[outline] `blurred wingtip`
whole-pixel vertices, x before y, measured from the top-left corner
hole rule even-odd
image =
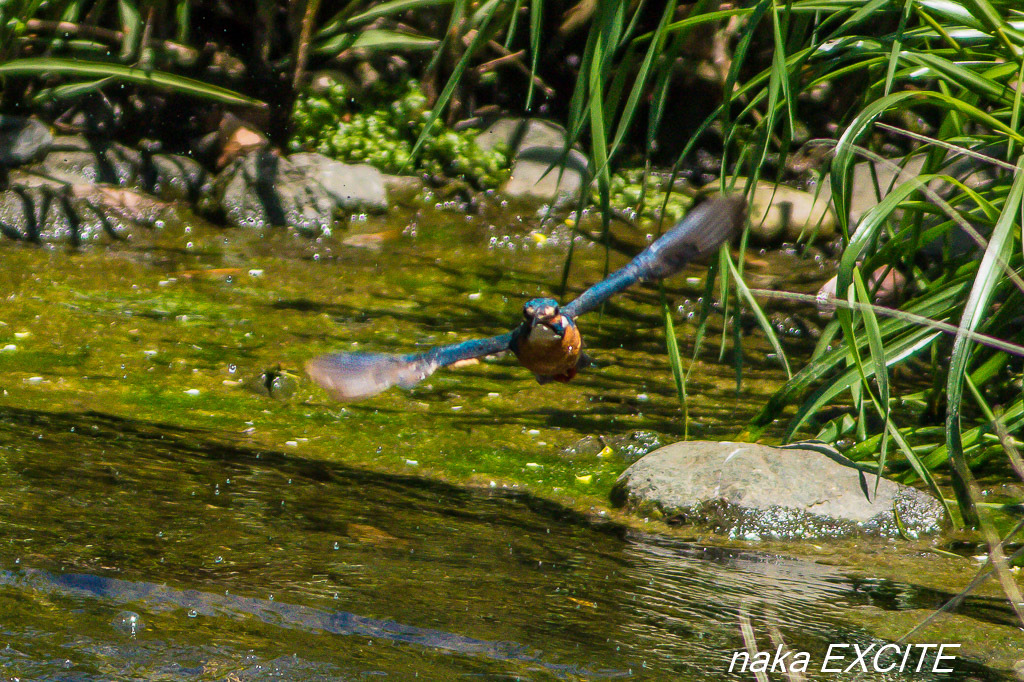
[[[349,402],[370,398],[396,385],[410,388],[434,371],[435,367],[416,356],[408,357],[383,354],[349,353],[339,353],[318,356],[306,362],[305,369],[310,378],[338,401]]]
[[[700,229],[693,232],[698,242],[696,246],[701,255],[716,251],[721,244],[727,241],[740,231],[746,218],[747,204],[745,196],[739,192],[732,194],[721,194],[706,200],[695,207],[687,217],[693,217],[700,225]]]

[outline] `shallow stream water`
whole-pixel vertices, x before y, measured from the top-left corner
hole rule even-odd
[[[720,316],[690,381],[687,430],[667,367],[658,294],[646,288],[618,298],[580,324],[598,367],[569,384],[540,386],[508,357],[444,373],[411,392],[394,391],[365,403],[341,407],[300,377],[302,361],[316,353],[353,348],[399,351],[504,331],[516,323],[523,299],[556,291],[569,233],[495,230],[485,219],[442,213],[403,216],[400,223],[367,221],[319,243],[280,234],[255,237],[196,226],[113,247],[71,251],[4,246],[0,275],[0,667],[6,680],[161,680],[482,679],[750,679],[752,674],[728,674],[730,658],[745,647],[740,614],[749,614],[758,649],[775,651],[777,640],[811,655],[810,679],[836,679],[820,670],[829,643],[878,645],[896,638],[883,624],[908,628],[954,593],[929,580],[862,575],[844,562],[801,559],[771,548],[685,542],[639,522],[628,524],[606,505],[608,488],[636,451],[579,447],[578,442],[644,432],[644,442],[733,437],[785,376],[764,343],[744,341],[744,383],[738,392],[733,366],[719,358]],[[993,642],[1001,654],[976,646],[958,660],[953,675],[895,671],[862,679],[1002,679],[1016,654],[1012,614],[996,597],[977,597],[951,627]],[[686,355],[704,270],[695,267],[667,287]],[[789,289],[810,289],[822,273],[817,262],[788,257],[750,275]],[[602,276],[604,252],[578,245],[568,296]],[[915,554],[890,542],[842,552]],[[930,554],[935,576],[966,571]],[[268,369],[285,375],[269,396],[259,376]]]

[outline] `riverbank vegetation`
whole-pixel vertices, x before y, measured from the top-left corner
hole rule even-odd
[[[423,0],[281,3],[256,1],[255,12],[209,2],[98,2],[21,0],[0,5],[0,104],[7,113],[34,113],[58,125],[86,127],[115,137],[156,138],[169,148],[192,151],[223,110],[246,118],[280,144],[308,145],[344,159],[378,164],[389,171],[423,168],[438,174],[467,172],[478,189],[498,185],[505,170],[437,126],[508,111],[549,116],[565,124],[570,143],[588,151],[593,173],[593,200],[608,231],[616,199],[643,213],[651,202],[650,169],[659,167],[665,188],[681,177],[696,187],[705,184],[710,164],[724,169],[716,186],[747,190],[762,179],[829,186],[839,227],[835,313],[806,364],[790,358],[760,310],[785,294],[743,285],[745,236],[738,260],[719,264],[734,292],[726,313],[736,322],[720,339],[743,390],[742,312],[751,309],[792,377],[747,426],[752,439],[778,419],[789,419],[788,437],[814,436],[840,445],[848,457],[905,480],[919,480],[941,497],[950,484],[956,522],[988,529],[995,566],[1004,560],[1002,548],[1023,529],[1002,516],[994,526],[985,522],[996,503],[981,501],[975,479],[1024,477],[1020,453],[1024,411],[1024,261],[1020,234],[1024,191],[1021,76],[1024,71],[1024,13],[1014,0],[820,0],[666,3]],[[394,95],[397,114],[418,119],[395,149],[381,150],[374,136],[397,137],[400,120],[363,108],[362,95],[412,78],[421,85]],[[309,92],[310,72],[340,71],[355,85],[319,98]],[[853,218],[854,180],[877,185],[877,205]],[[627,167],[639,192],[624,192],[614,174]],[[679,395],[685,400],[687,372],[673,353]],[[688,351],[700,354],[703,324]],[[337,135],[345,126],[358,129],[355,139]],[[796,250],[814,241],[813,229]]]

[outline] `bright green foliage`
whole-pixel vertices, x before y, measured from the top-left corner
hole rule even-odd
[[[356,94],[349,86],[336,81],[323,94],[307,94],[297,99],[293,114],[294,133],[289,145],[293,151],[312,150],[348,163],[367,163],[389,173],[407,173],[414,170],[432,175],[463,179],[481,189],[495,188],[507,177],[508,158],[503,149],[483,150],[475,143],[473,130],[455,131],[446,128],[436,119],[431,125],[431,134],[426,138],[417,155],[413,156],[413,146],[427,124],[430,114],[427,99],[415,82],[411,80],[401,84],[377,84],[369,92]]]

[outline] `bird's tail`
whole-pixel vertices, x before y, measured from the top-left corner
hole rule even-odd
[[[649,280],[659,280],[673,275],[691,261],[714,252],[742,226],[746,207],[745,199],[741,196],[729,196],[706,201],[690,211],[677,225],[660,237],[633,261],[641,268],[641,278]]]
[[[338,353],[318,356],[306,363],[306,370],[309,376],[336,399],[343,401],[355,401],[372,397],[395,385],[410,388],[432,374],[440,365],[427,354],[401,355],[366,353]]]

